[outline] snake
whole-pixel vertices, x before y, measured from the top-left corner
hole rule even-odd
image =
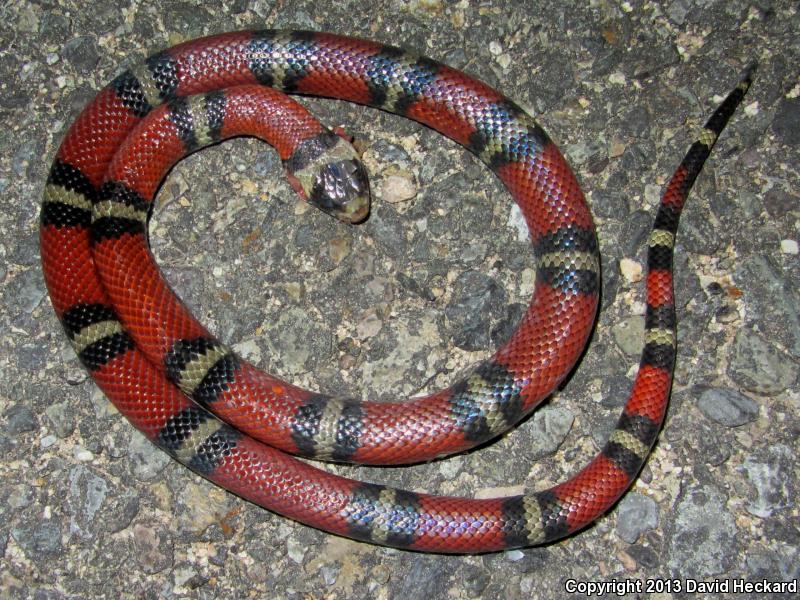
[[[304,31],[256,30],[213,35],[178,44],[126,69],[96,95],[68,129],[47,177],[40,214],[40,258],[51,302],[73,348],[99,388],[134,427],[179,462],[221,487],[273,512],[333,534],[396,548],[443,553],[482,553],[549,543],[586,527],[608,511],[633,483],[658,437],[668,405],[676,354],[676,319],[672,266],[678,220],[690,189],[716,141],[751,85],[756,63],[751,64],[702,129],[664,190],[648,241],[644,346],[636,376],[618,422],[600,452],[574,475],[549,489],[497,498],[450,497],[398,489],[332,474],[302,458],[372,465],[420,463],[473,448],[515,426],[563,383],[578,361],[594,328],[600,291],[599,251],[593,220],[574,173],[542,127],[510,98],[457,69],[393,46],[336,34]],[[157,190],[169,169],[186,154],[235,136],[256,136],[275,146],[293,188],[304,200],[345,223],[362,223],[370,211],[369,183],[359,155],[342,133],[325,128],[287,93],[341,99],[401,115],[440,132],[478,156],[508,189],[527,223],[537,264],[532,301],[507,342],[446,389],[420,397],[382,402],[305,390],[250,365],[197,321],[170,287],[151,256],[147,228]]]

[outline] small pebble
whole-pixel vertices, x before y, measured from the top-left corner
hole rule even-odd
[[[440,463],[439,471],[446,479],[451,480],[456,477],[463,464],[463,461],[458,455]]]
[[[781,251],[785,254],[798,255],[799,250],[797,241],[788,239],[785,239],[780,242]]]
[[[374,336],[382,330],[383,323],[375,308],[370,308],[364,314],[356,327],[356,331],[358,338],[363,340]]]
[[[94,460],[94,454],[90,451],[80,446],[76,446],[73,450],[73,455],[75,459],[81,462],[88,462]]]
[[[724,388],[711,388],[703,392],[698,399],[697,405],[700,411],[710,419],[728,427],[737,427],[756,419],[760,408],[755,401],[735,390]]]
[[[640,353],[642,348],[645,330],[645,319],[641,316],[632,316],[621,321],[612,326],[612,331],[616,344],[629,356],[636,356]]]
[[[658,506],[650,497],[633,492],[624,496],[617,509],[617,525],[616,529],[618,536],[630,544],[635,543],[643,533],[653,529],[658,525]]]
[[[320,568],[320,572],[326,585],[331,587],[336,581],[340,570],[337,565],[326,565]]]
[[[30,506],[33,502],[35,497],[34,489],[32,487],[22,484],[18,484],[13,486],[12,486],[6,502],[10,508],[17,510]]]
[[[5,411],[4,415],[7,419],[7,423],[5,427],[6,432],[15,435],[33,431],[39,426],[35,415],[31,408],[24,404],[17,404]]]
[[[52,435],[48,435],[41,438],[40,443],[40,448],[47,448],[55,444],[57,440],[56,436]]]
[[[522,551],[516,549],[514,550],[508,551],[504,554],[508,560],[512,562],[518,562],[523,559],[525,555]]]
[[[342,238],[335,238],[329,241],[328,246],[328,255],[336,265],[340,264],[344,258],[348,256],[350,252],[350,242],[348,238],[340,237]]]
[[[246,340],[234,345],[233,348],[236,353],[252,363],[258,364],[261,360],[261,349],[258,345],[255,340]]]
[[[417,189],[412,174],[403,170],[402,172],[386,177],[381,188],[381,198],[389,203],[400,203],[411,199],[415,197],[417,193]]]
[[[609,77],[609,82],[613,84],[620,85],[625,85],[626,81],[625,75],[622,73],[616,72],[618,73],[612,73]]]
[[[67,437],[73,432],[75,425],[68,403],[57,403],[49,405],[44,411],[56,436],[63,438]]]
[[[635,283],[641,280],[643,271],[642,265],[634,260],[625,258],[620,261],[620,272],[627,281],[631,283]]]
[[[287,540],[287,554],[291,560],[298,564],[302,564],[303,560],[305,556],[306,550],[305,546],[298,541],[291,538]]]
[[[515,202],[511,207],[506,225],[516,231],[516,235],[517,241],[523,242],[527,242],[529,238],[529,230],[523,214],[518,205]]]
[[[759,102],[755,101],[745,106],[744,111],[746,115],[751,117],[759,114]]]

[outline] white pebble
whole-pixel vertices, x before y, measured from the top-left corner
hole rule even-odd
[[[642,277],[643,268],[637,261],[627,258],[623,258],[620,262],[620,272],[626,280],[632,283],[640,281]]]
[[[785,239],[780,242],[781,251],[786,254],[798,255],[799,250],[797,240]]]
[[[529,232],[525,218],[521,210],[515,202],[511,207],[508,218],[506,225],[516,232],[517,241],[526,242],[529,240]]]
[[[237,354],[243,357],[249,361],[258,364],[261,360],[261,350],[255,340],[247,340],[238,343],[233,346],[233,348]]]
[[[645,190],[644,194],[646,202],[650,206],[654,206],[658,205],[660,199],[661,193],[661,186],[653,184],[645,184]]]
[[[759,114],[760,110],[759,101],[754,101],[746,106],[744,109],[744,113],[748,116],[754,116]]]
[[[381,196],[384,201],[391,203],[397,203],[406,201],[415,197],[417,193],[417,189],[412,175],[407,172],[401,172],[389,176],[384,180],[381,191]]]
[[[525,555],[522,551],[518,550],[512,550],[505,552],[505,556],[509,561],[513,562],[517,562],[523,559]]]
[[[73,453],[75,459],[81,462],[89,462],[93,460],[94,456],[92,452],[80,446],[75,446]]]

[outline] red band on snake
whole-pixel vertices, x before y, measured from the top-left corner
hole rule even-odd
[[[475,79],[437,62],[373,42],[312,32],[261,31],[224,34],[188,42],[157,54],[113,80],[80,115],[62,142],[48,180],[41,214],[41,255],[51,300],[78,355],[106,395],[137,428],[176,459],[212,481],[264,507],[326,531],[391,546],[441,552],[482,552],[548,542],[580,529],[605,512],[631,484],[646,459],[660,429],[668,401],[675,355],[675,317],[672,286],[672,254],[679,216],[689,190],[717,138],[750,85],[752,67],[711,118],[666,188],[649,243],[645,347],[631,395],[609,440],[598,456],[571,479],[546,491],[512,497],[478,500],[413,493],[331,475],[285,454],[373,464],[418,462],[468,449],[503,432],[523,418],[565,379],[580,355],[593,326],[599,289],[599,258],[592,220],[576,181],[564,159],[536,122],[509,99]],[[366,402],[309,392],[254,369],[211,335],[174,296],[149,255],[146,226],[153,197],[166,171],[188,151],[244,133],[264,138],[275,146],[295,185],[310,202],[344,220],[356,222],[365,217],[361,166],[343,141],[324,129],[295,102],[263,85],[286,91],[348,100],[395,112],[430,126],[474,151],[505,183],[528,223],[537,262],[535,294],[515,333],[495,354],[451,387],[422,398],[388,403]],[[332,176],[344,173],[353,185],[330,184]]]

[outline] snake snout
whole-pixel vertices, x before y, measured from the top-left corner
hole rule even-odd
[[[296,183],[296,188],[302,197],[321,210],[346,223],[357,223],[365,220],[369,213],[370,207],[369,183],[366,170],[355,148],[343,137],[332,132],[327,132],[301,142],[293,154],[285,163],[287,172]]]
[[[362,221],[367,217],[370,207],[369,184],[365,168],[359,159],[351,158],[328,163],[321,168],[315,181],[309,201],[322,210],[343,221],[350,223],[357,223]]]

